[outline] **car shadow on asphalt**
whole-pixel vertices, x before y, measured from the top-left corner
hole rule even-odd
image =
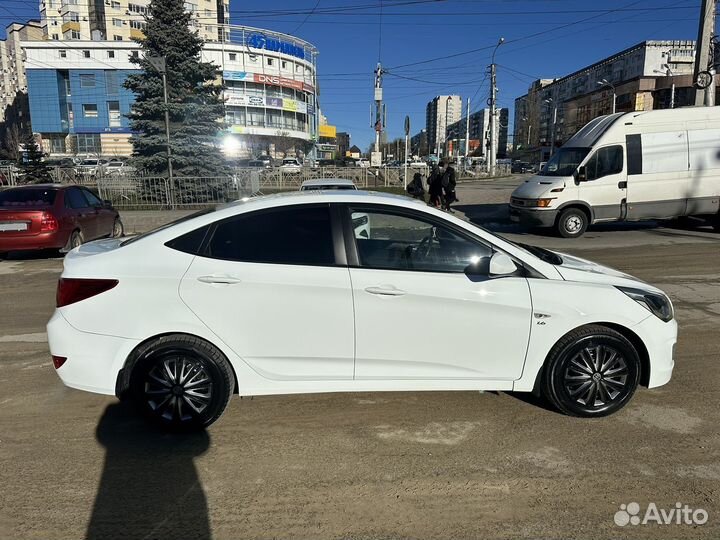
[[[211,538],[206,497],[193,460],[209,449],[210,437],[206,431],[187,434],[165,433],[143,421],[132,407],[124,403],[115,403],[107,407],[96,429],[97,440],[106,449],[105,460],[96,498],[87,530],[86,539],[93,540],[116,538],[182,538],[202,540]]]

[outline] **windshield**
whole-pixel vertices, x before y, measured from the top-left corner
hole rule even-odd
[[[89,165],[93,166],[98,164],[98,161],[96,160],[83,160],[81,164],[84,165]]]
[[[558,150],[546,164],[539,175],[544,176],[570,176],[575,172],[582,161],[589,152],[590,148],[581,147],[573,148],[569,148],[563,147]]]
[[[29,188],[23,188],[21,189],[11,189],[0,192],[0,207],[7,208],[27,207],[36,206],[51,206],[55,201],[57,189]]]

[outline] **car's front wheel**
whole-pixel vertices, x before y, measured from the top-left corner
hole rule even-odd
[[[571,416],[592,417],[607,416],[621,409],[632,397],[640,380],[640,358],[633,344],[621,334],[604,326],[590,325],[571,332],[562,338],[550,352],[543,375],[543,392],[546,397],[557,409]]]
[[[584,211],[577,208],[569,208],[562,211],[557,219],[556,228],[559,235],[565,238],[576,238],[581,236],[586,230],[589,224],[588,222],[588,218]]]
[[[219,418],[230,400],[234,386],[234,377],[231,369],[223,354],[214,346],[196,337],[184,335],[171,335],[162,337],[151,343],[141,352],[131,379],[131,397],[149,419],[166,429],[174,431],[190,431],[206,428]]]
[[[116,217],[114,221],[112,231],[110,237],[113,238],[119,238],[123,236],[124,232],[124,227],[120,217]]]

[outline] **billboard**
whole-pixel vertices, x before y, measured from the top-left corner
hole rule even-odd
[[[334,138],[336,137],[336,126],[330,125],[319,125],[319,137]]]

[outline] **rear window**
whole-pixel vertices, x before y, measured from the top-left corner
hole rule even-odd
[[[56,197],[57,189],[29,188],[19,188],[0,191],[0,208],[14,207],[50,206],[53,205]]]

